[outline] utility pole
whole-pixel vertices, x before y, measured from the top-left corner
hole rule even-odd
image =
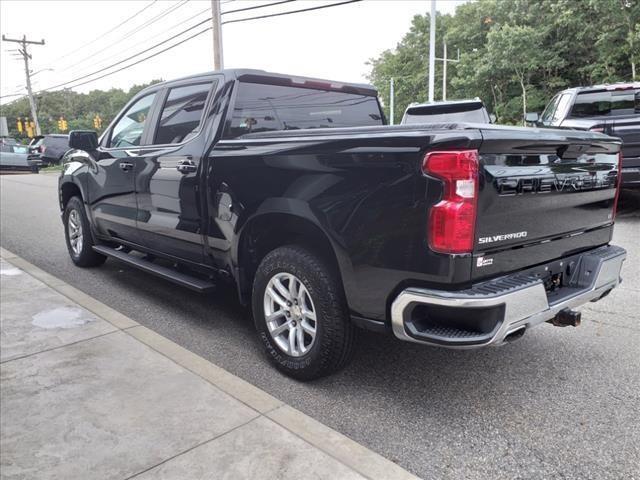
[[[213,41],[214,63],[214,70],[220,70],[224,68],[222,34],[221,19],[220,0],[211,0],[211,5],[213,28]]]
[[[394,125],[394,79],[392,76],[390,79],[390,125]]]
[[[21,44],[22,48],[18,49],[19,53],[23,56],[25,67],[26,81],[26,85],[32,117],[35,124],[36,135],[41,135],[41,132],[37,115],[36,103],[33,94],[31,83],[31,76],[29,68],[29,60],[32,58],[27,49],[27,44],[44,45],[45,43],[44,39],[39,42],[27,40],[24,34],[22,39],[14,39],[6,38],[3,33],[2,38],[3,41],[17,43]]]
[[[451,59],[447,58],[447,46],[446,42],[443,42],[443,58],[436,58],[436,60],[443,61],[443,80],[442,89],[443,101],[446,100],[447,78],[447,63],[450,62],[458,63],[460,60],[460,53],[458,48],[457,59]]]
[[[435,66],[435,44],[436,22],[436,0],[431,0],[430,25],[429,61],[428,84],[428,99],[430,103],[434,101]]]

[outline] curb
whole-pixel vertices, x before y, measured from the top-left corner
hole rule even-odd
[[[369,479],[406,480],[418,478],[401,467],[353,440],[286,404],[264,391],[142,325],[18,256],[0,246],[0,256],[11,263],[92,313],[211,384],[258,412],[326,454],[334,458],[361,475]]]

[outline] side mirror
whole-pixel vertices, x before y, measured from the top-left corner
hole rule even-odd
[[[97,149],[98,145],[98,137],[96,131],[80,130],[74,130],[69,133],[69,148],[87,151],[92,151]]]
[[[489,115],[490,123],[495,124],[497,119],[496,115],[492,113],[490,114]]]
[[[539,114],[536,112],[527,112],[525,116],[525,122],[527,123],[531,123],[536,124],[539,120]]]

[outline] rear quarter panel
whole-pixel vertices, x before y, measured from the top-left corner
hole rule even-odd
[[[353,314],[384,320],[391,294],[406,284],[431,286],[439,284],[450,285],[467,281],[470,273],[470,256],[458,258],[432,253],[426,243],[428,205],[439,198],[440,182],[431,183],[421,173],[421,164],[426,148],[474,148],[480,144],[479,131],[417,133],[385,127],[386,134],[341,135],[337,134],[260,139],[244,138],[220,141],[210,154],[209,173],[210,203],[221,205],[220,199],[224,198],[234,205],[233,213],[212,211],[208,237],[223,250],[228,247],[227,258],[221,260],[230,264],[236,263],[233,244],[240,234],[245,223],[257,215],[273,212],[286,213],[302,217],[314,223],[325,233],[336,253],[349,305]]]

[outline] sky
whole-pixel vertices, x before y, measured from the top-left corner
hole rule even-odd
[[[144,50],[210,17],[211,0],[175,0],[45,1],[1,0],[0,5],[0,32],[8,38],[21,38],[25,33],[28,40],[45,40],[45,46],[33,45],[29,47],[34,92],[85,76]],[[224,67],[253,68],[283,73],[349,82],[365,82],[368,71],[367,60],[395,47],[409,28],[414,15],[427,13],[430,8],[429,0],[366,0],[359,2],[308,12],[223,25]],[[213,69],[213,38],[210,30],[201,35],[140,64],[73,89],[81,93],[96,89],[123,88],[161,78],[167,80]],[[0,102],[5,103],[17,97],[3,96],[25,92],[25,75],[22,57],[14,51],[18,44],[0,41]],[[232,14],[231,10],[272,3],[277,0],[221,0],[222,21],[294,10],[335,3],[341,0],[299,0]],[[152,54],[208,27],[210,22],[202,25],[140,56],[77,82],[88,80]],[[442,13],[453,13],[456,7],[468,0],[437,0],[436,9]]]

